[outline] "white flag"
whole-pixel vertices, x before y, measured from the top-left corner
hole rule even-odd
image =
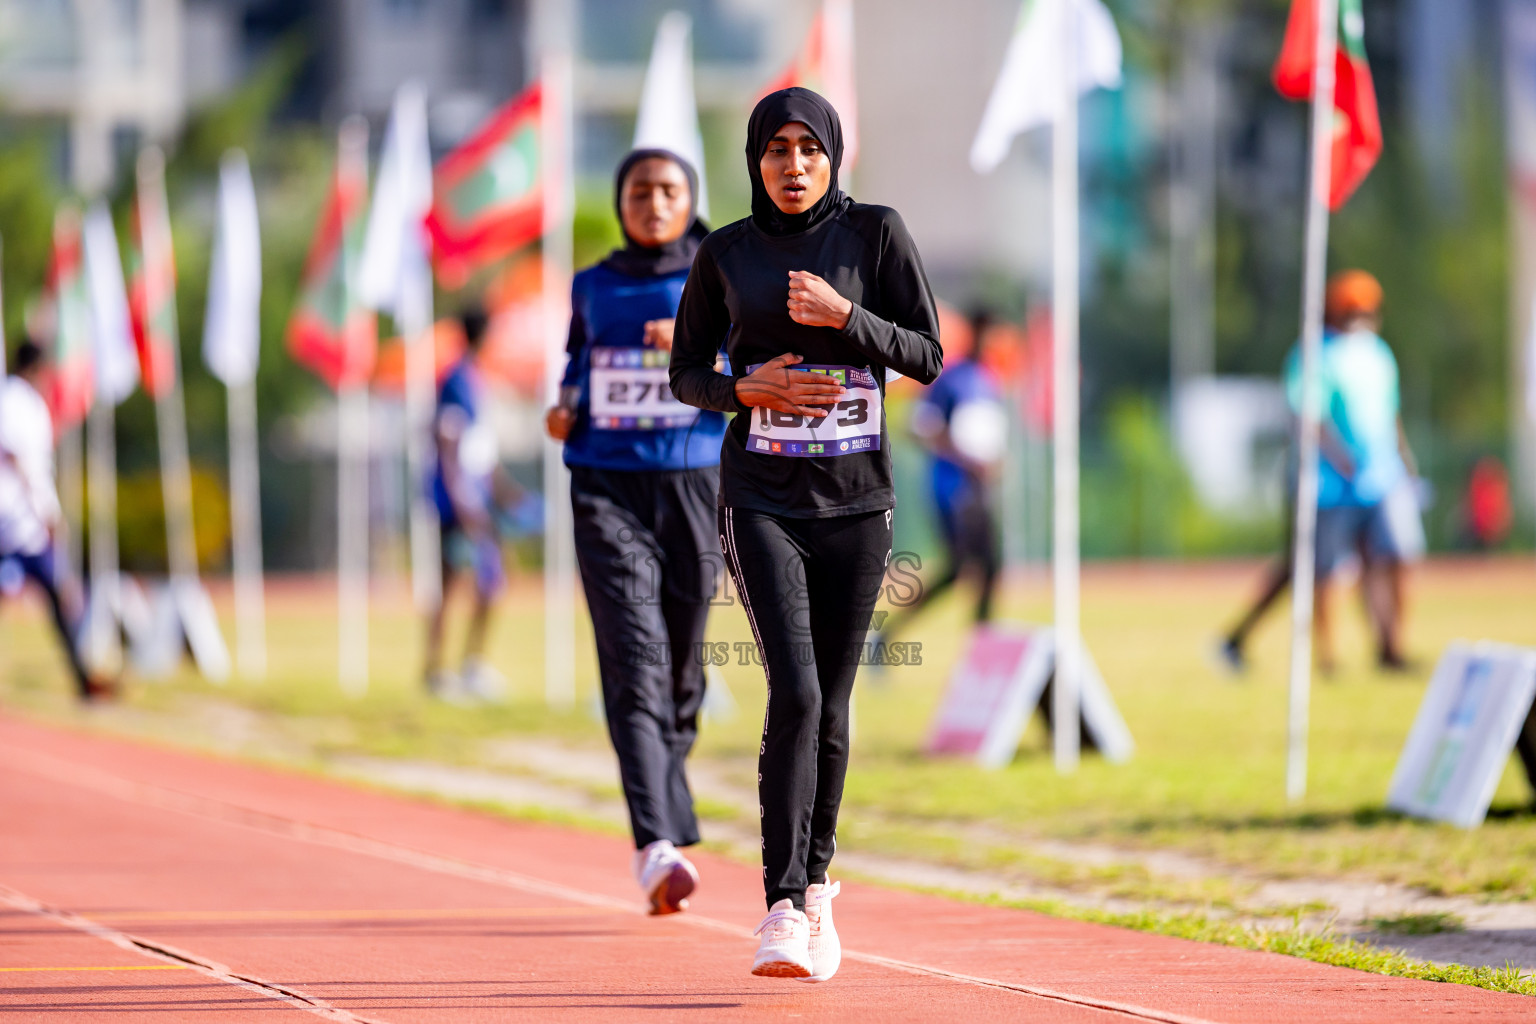
[[[1059,102],[1061,13],[1070,7],[1076,20],[1078,90],[1081,95],[1097,88],[1118,88],[1122,80],[1122,44],[1113,20],[1101,0],[1024,0],[1002,67],[986,107],[970,155],[971,166],[979,173],[989,173],[1003,161],[1015,136],[1034,127],[1055,123]]]
[[[91,313],[90,317],[97,398],[118,405],[132,394],[139,381],[140,371],[133,336],[121,259],[112,219],[105,202],[98,200],[89,210],[83,226],[83,256]]]
[[[372,309],[387,311],[399,319],[408,274],[430,275],[424,220],[433,202],[433,174],[428,132],[425,92],[418,83],[406,83],[397,91],[388,125],[360,265],[358,283],[360,300]]]
[[[203,344],[204,364],[228,387],[248,384],[255,377],[259,356],[260,300],[262,281],[260,233],[256,197],[248,161],[242,150],[230,150],[221,160],[218,204],[219,226],[212,259]]]
[[[669,11],[659,22],[642,90],[634,140],[634,148],[665,148],[688,160],[697,172],[699,192],[697,206],[699,216],[707,218],[709,211],[702,136],[699,126],[693,78],[690,16],[680,11]]]

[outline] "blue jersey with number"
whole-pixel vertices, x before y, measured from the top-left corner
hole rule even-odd
[[[947,429],[952,426],[956,410],[967,403],[976,402],[996,403],[1001,401],[999,389],[991,371],[975,360],[967,358],[948,365],[941,376],[925,390],[920,401]],[[940,454],[932,456],[930,484],[934,501],[940,515],[946,519],[950,518],[962,499],[981,484],[963,465]]]
[[[687,271],[656,277],[632,277],[600,264],[576,274],[572,288],[572,316],[562,388],[577,391],[576,421],[563,449],[566,465],[628,471],[693,469],[718,465],[726,418],[719,412],[695,410],[674,400],[667,379],[668,354],[648,344],[643,333],[646,321],[675,318]]]

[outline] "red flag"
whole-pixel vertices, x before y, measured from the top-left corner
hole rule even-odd
[[[824,0],[813,21],[802,48],[789,67],[764,90],[764,95],[785,88],[799,86],[813,90],[824,96],[838,112],[844,136],[844,155],[842,168],[850,169],[855,165],[859,150],[857,98],[855,85],[852,0]]]
[[[49,391],[49,402],[57,429],[62,431],[79,423],[84,419],[94,399],[94,370],[90,341],[89,304],[83,272],[81,222],[78,210],[66,205],[58,210],[54,221],[53,250],[48,274],[47,289],[55,314],[54,366]]]
[[[353,284],[362,241],[366,195],[365,140],[353,147],[344,142],[336,176],[305,265],[299,304],[289,323],[287,345],[294,358],[320,376],[334,389],[366,383],[372,374],[377,356],[377,334],[375,316],[358,302]]]
[[[1340,0],[1341,29],[1336,54],[1335,119],[1328,203],[1332,211],[1341,208],[1368,175],[1383,150],[1383,137],[1374,88],[1364,45],[1363,13],[1360,0]],[[1283,97],[1294,100],[1309,100],[1313,94],[1318,25],[1317,0],[1293,0],[1283,47],[1272,73],[1274,84]]]
[[[175,296],[175,270],[168,210],[165,201],[163,177],[155,175],[138,189],[133,210],[131,237],[129,299],[130,316],[144,387],[155,398],[161,398],[173,385],[176,369],[174,347],[177,343]]]
[[[543,230],[544,185],[542,171],[544,142],[541,129],[543,102],[541,83],[536,83],[498,110],[473,136],[441,160],[434,174],[434,201],[425,223],[432,237],[439,271],[448,283],[461,283],[474,269],[506,255],[539,238]]]

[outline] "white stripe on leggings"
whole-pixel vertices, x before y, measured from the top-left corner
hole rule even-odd
[[[771,708],[772,685],[769,665],[762,636],[751,607],[743,577],[734,531],[734,509],[725,505],[726,534],[721,537],[730,559],[737,584],[737,588],[764,666],[767,695],[766,697],[763,735],[760,745],[760,757],[765,753],[766,739]]]

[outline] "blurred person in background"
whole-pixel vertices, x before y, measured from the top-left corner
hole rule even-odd
[[[635,847],[631,869],[655,916],[683,911],[699,877],[682,850],[701,840],[685,765],[695,741],[706,682],[700,651],[721,557],[714,517],[725,416],[681,404],[670,393],[668,366],[677,309],[695,252],[708,229],[696,218],[697,176],[689,162],[665,149],[631,151],[615,173],[615,204],[626,245],[573,278],[571,321],[560,403],[546,414],[546,430],[564,445],[564,460],[570,471],[576,556],[594,629],[606,721],[619,764]]]
[[[1398,672],[1409,668],[1403,653],[1402,634],[1408,566],[1422,557],[1424,546],[1415,463],[1401,423],[1399,369],[1391,349],[1379,335],[1383,294],[1379,281],[1363,270],[1345,270],[1331,277],[1326,291],[1325,322],[1319,380],[1322,396],[1319,462],[1315,612],[1319,666],[1328,673],[1336,666],[1331,632],[1333,579],[1352,558],[1358,557],[1366,607],[1376,635],[1378,666]],[[1300,410],[1303,388],[1298,348],[1287,357],[1285,374],[1288,397],[1293,409]]]
[[[483,657],[492,607],[507,584],[497,529],[497,509],[511,506],[518,490],[500,466],[497,439],[485,396],[485,382],[477,363],[488,325],[484,311],[473,307],[460,315],[466,348],[464,355],[441,382],[432,427],[436,457],[429,488],[439,516],[442,586],[438,604],[430,611],[425,680],[431,694],[450,702],[499,699],[505,682]],[[460,672],[454,673],[443,667],[445,621],[448,596],[465,574],[472,578],[473,605]]]
[[[30,339],[18,346],[13,363],[13,374],[0,383],[0,564],[15,567],[42,590],[49,605],[58,638],[68,660],[80,698],[87,701],[111,696],[116,687],[90,673],[79,654],[78,638],[84,621],[84,603],[80,585],[70,572],[67,558],[61,558],[63,521],[54,478],[54,427],[48,407],[41,393],[46,360],[42,348]]]
[[[1251,633],[1290,585],[1292,580],[1294,558],[1295,496],[1296,469],[1294,451],[1287,461],[1286,476],[1286,499],[1284,511],[1284,540],[1283,549],[1278,560],[1270,565],[1259,595],[1234,627],[1222,640],[1218,652],[1223,665],[1232,672],[1241,672],[1247,668],[1246,644]]]
[[[973,623],[989,622],[1001,558],[995,511],[994,488],[1008,443],[1008,418],[999,382],[982,357],[992,325],[989,313],[978,311],[970,317],[969,331],[945,345],[945,372],[925,390],[912,412],[910,430],[931,456],[929,487],[947,559],[942,573],[924,586],[910,605],[893,613],[885,623],[876,643],[886,643],[932,600],[952,587],[963,575],[971,578],[977,591]]]
[[[1507,539],[1513,525],[1514,514],[1509,477],[1503,463],[1495,456],[1485,455],[1476,462],[1467,482],[1463,512],[1463,530],[1465,543],[1483,552],[1496,548]]]

